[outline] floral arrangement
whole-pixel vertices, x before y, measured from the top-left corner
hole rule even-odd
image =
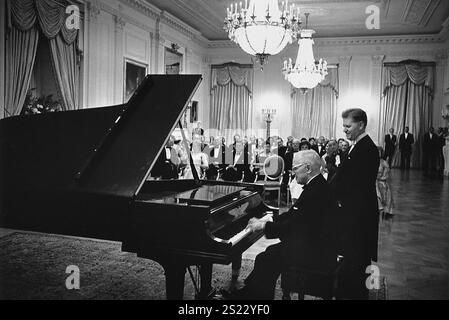
[[[30,114],[40,114],[44,113],[61,111],[62,109],[60,102],[53,100],[53,95],[49,95],[40,97],[36,97],[32,95],[31,90],[27,94],[23,108],[21,114],[27,115]]]

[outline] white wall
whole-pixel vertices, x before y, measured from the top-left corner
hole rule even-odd
[[[124,78],[125,58],[147,66],[147,72],[153,74],[165,73],[164,58],[165,47],[170,47],[173,42],[180,46],[179,52],[183,53],[183,60],[182,73],[207,73],[203,66],[203,49],[200,43],[202,39],[198,32],[166,13],[142,1],[116,0],[102,0],[98,1],[86,0],[88,4],[86,10],[86,46],[84,58],[85,66],[84,93],[85,91],[84,107],[94,107],[120,104],[124,102]],[[206,82],[203,81],[194,98],[200,105],[200,118],[206,104],[207,95]]]

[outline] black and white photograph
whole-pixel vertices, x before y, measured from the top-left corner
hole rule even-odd
[[[293,300],[369,301],[374,300],[449,300],[449,1],[433,0],[207,0],[0,0],[0,301],[31,300],[174,300],[165,310],[168,317],[192,318],[239,315],[273,318]]]

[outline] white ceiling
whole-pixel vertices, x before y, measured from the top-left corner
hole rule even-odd
[[[340,37],[384,36],[397,35],[421,35],[438,34],[444,29],[443,25],[449,16],[449,0],[376,0],[372,1],[358,0],[290,0],[289,3],[295,3],[300,9],[302,13],[310,12],[309,26],[317,31],[315,38]],[[145,0],[160,9],[168,12],[200,32],[207,40],[227,40],[227,35],[223,29],[223,24],[226,13],[226,8],[237,1],[227,0]],[[369,5],[376,5],[380,10],[380,30],[367,30],[365,23],[369,15],[364,12]],[[302,15],[304,23],[306,18]]]

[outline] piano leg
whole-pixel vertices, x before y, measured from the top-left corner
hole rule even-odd
[[[209,263],[205,264],[200,265],[200,290],[199,295],[195,298],[198,299],[207,299],[211,297],[214,293],[212,287],[212,274],[213,264]]]
[[[235,282],[237,281],[240,274],[240,272],[242,264],[242,257],[241,255],[237,257],[232,261],[232,281]]]
[[[164,265],[165,274],[166,282],[166,296],[167,300],[183,300],[184,294],[184,284],[185,280],[186,266]]]

